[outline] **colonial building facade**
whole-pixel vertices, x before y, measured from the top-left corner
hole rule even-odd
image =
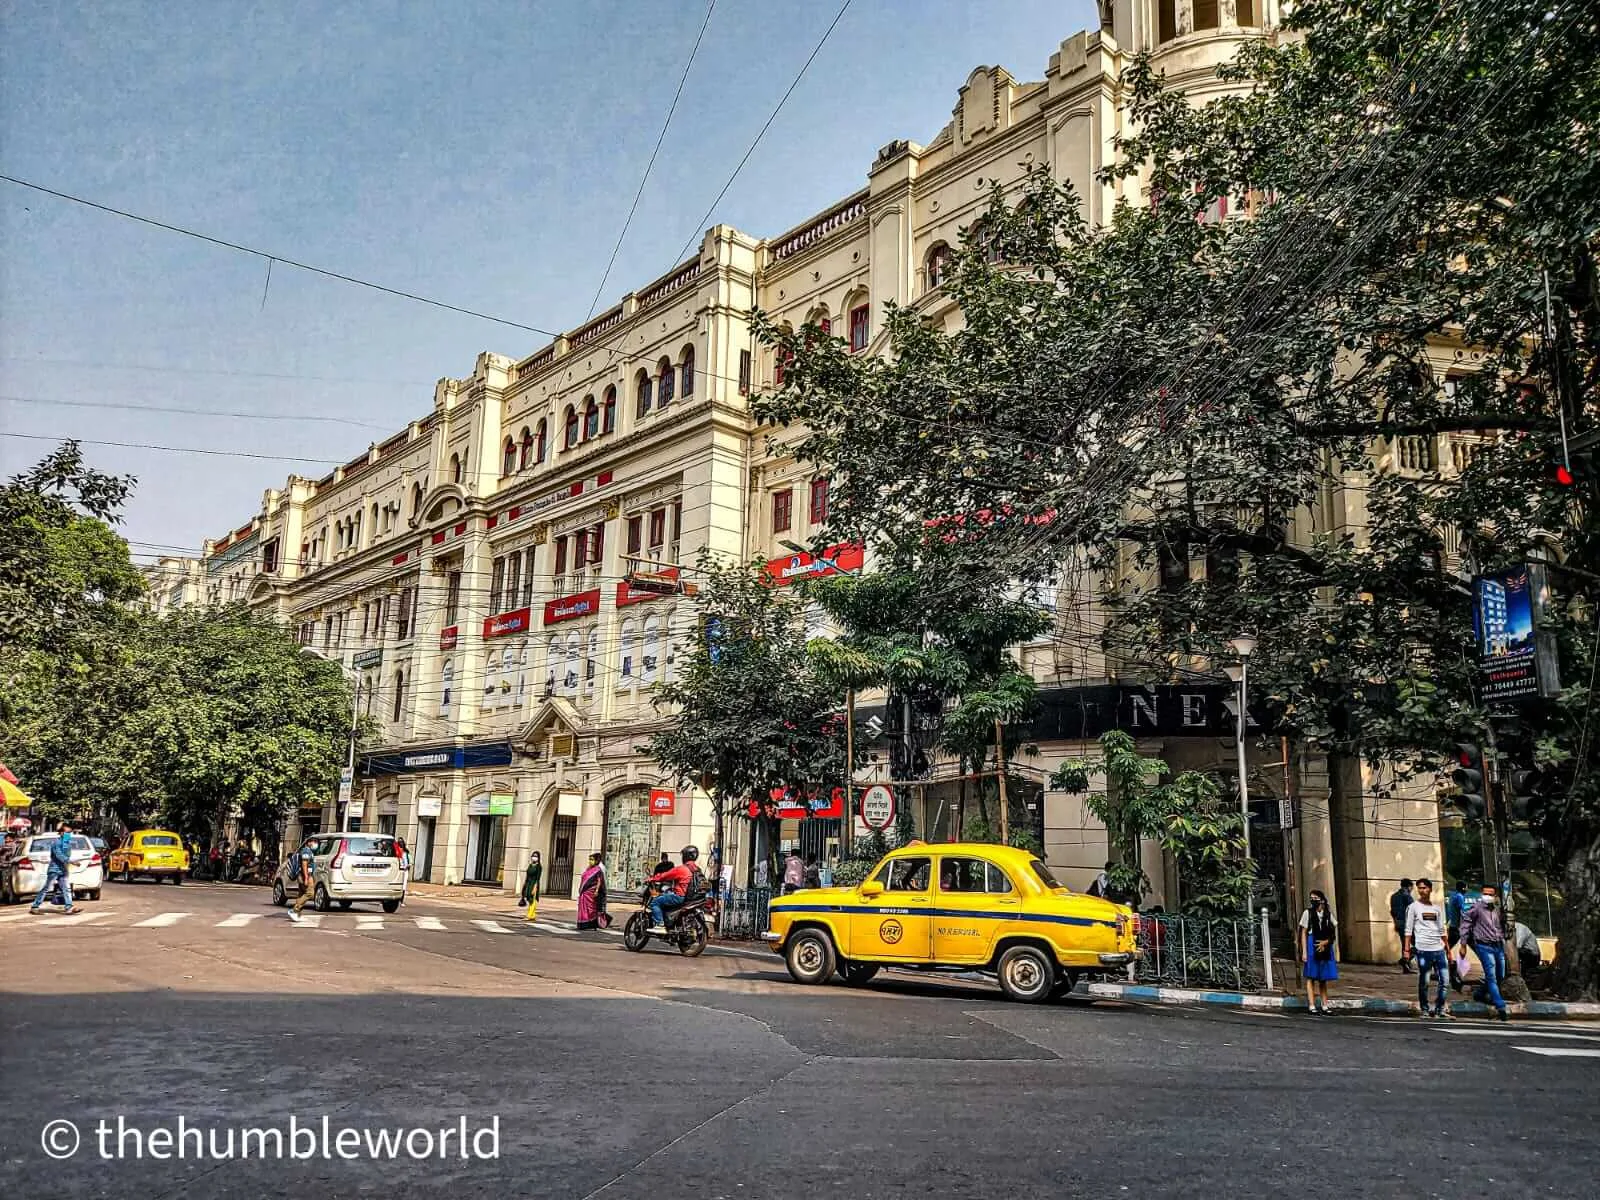
[[[882,352],[881,314],[889,301],[947,323],[958,319],[941,288],[951,248],[980,215],[993,184],[1019,181],[1026,164],[1041,163],[1076,188],[1090,221],[1105,221],[1119,200],[1139,201],[1134,182],[1099,179],[1126,120],[1118,83],[1133,54],[1149,48],[1171,84],[1200,102],[1221,89],[1214,67],[1276,23],[1278,0],[1115,0],[1101,5],[1102,26],[1061,42],[1039,81],[1022,83],[1001,67],[975,68],[959,92],[950,122],[925,145],[891,140],[866,168],[865,187],[775,238],[713,226],[692,257],[582,326],[523,356],[482,353],[467,376],[440,380],[429,411],[321,480],[290,478],[249,521],[208,545],[198,564],[162,563],[156,604],[242,600],[280,616],[312,651],[340,661],[355,679],[359,706],[379,724],[382,744],[361,759],[350,821],[407,836],[420,878],[515,888],[530,851],[544,854],[547,891],[572,888],[575,862],[604,847],[619,892],[663,851],[711,838],[710,800],[662,771],[641,746],[665,718],[651,702],[656,685],[673,678],[692,632],[692,603],[673,590],[703,550],[730,559],[766,558],[780,583],[834,569],[798,551],[827,519],[827,482],[793,461],[771,457],[746,408],[749,392],[780,382],[782,365],[752,337],[748,317],[755,306],[790,324],[822,322],[860,353]],[[1264,737],[1252,729],[1252,787],[1273,832],[1256,847],[1282,883],[1285,909],[1319,886],[1337,898],[1352,956],[1393,956],[1385,897],[1399,875],[1439,871],[1434,796],[1395,787],[1360,767]],[[1179,769],[1232,763],[1233,704],[1227,683],[1177,690],[1130,683],[1097,649],[1102,581],[1078,571],[1056,599],[1059,628],[1019,653],[1044,688],[1045,712],[1036,729],[1040,775],[1086,751],[1104,728],[1122,726]],[[1069,883],[1084,886],[1107,858],[1106,834],[1075,797],[1037,788],[1030,796],[1052,867]],[[930,837],[951,833],[959,797],[936,768],[905,796]],[[1333,489],[1295,536],[1361,525],[1347,490]],[[823,849],[838,838],[840,821],[785,823],[794,838]],[[732,822],[726,861],[749,872],[748,825]],[[333,804],[300,814],[287,836],[338,823]],[[1153,846],[1144,867],[1164,894],[1172,880]],[[882,746],[858,782],[883,778],[891,753]],[[1278,799],[1292,820],[1280,836]]]

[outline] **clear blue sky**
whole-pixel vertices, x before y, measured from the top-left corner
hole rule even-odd
[[[564,330],[584,320],[702,18],[702,0],[563,0],[437,4],[207,1],[199,4],[9,0],[0,21],[0,172],[527,325]],[[263,262],[0,183],[0,431],[343,460],[430,408],[434,379],[467,373],[480,349],[523,357],[548,339],[278,267],[263,305]],[[1058,42],[1096,20],[1090,0],[856,0],[713,217],[760,235],[775,234],[860,187],[877,148],[897,137],[926,142],[944,125],[972,66],[1000,62],[1021,79],[1039,79]],[[601,299],[601,306],[672,267],[714,196],[837,10],[837,1],[719,0],[642,204]],[[161,546],[195,549],[256,513],[263,490],[293,472],[317,477],[327,466],[89,446],[95,465],[139,477],[123,530],[144,562]],[[195,416],[24,402],[16,398],[322,416],[369,424]],[[0,436],[0,475],[25,469],[49,444]]]

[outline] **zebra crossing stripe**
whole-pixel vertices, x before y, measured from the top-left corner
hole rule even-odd
[[[302,913],[299,920],[296,924],[301,927],[315,929],[320,928],[322,921],[322,915],[317,913]]]
[[[24,911],[0,915],[0,923],[27,920],[32,915],[29,911],[25,910]]]
[[[144,927],[163,927],[172,925],[191,915],[186,912],[169,912],[156,915],[139,922],[135,922],[133,927],[139,928]]]
[[[1461,1027],[1439,1029],[1436,1031],[1456,1036],[1500,1037],[1505,1038],[1543,1038],[1589,1040],[1593,1041],[1600,1034],[1600,1030],[1568,1031],[1542,1030],[1521,1028]]]
[[[1566,1046],[1519,1046],[1511,1047],[1518,1051],[1550,1057],[1600,1058],[1600,1048],[1585,1048]]]
[[[262,914],[246,913],[232,915],[217,923],[217,928],[236,928],[246,926],[251,922],[260,919]]]
[[[90,923],[102,919],[110,914],[104,911],[95,911],[91,912],[78,913],[68,916],[62,916],[50,923],[56,925],[73,925]]]
[[[438,918],[430,916],[419,916],[414,919],[416,927],[421,930],[434,931],[445,931],[446,927]]]
[[[357,916],[356,929],[360,931],[382,930],[384,926],[383,917],[375,915],[365,914]]]
[[[508,934],[512,931],[502,926],[498,921],[475,919],[470,922],[472,924],[485,932],[495,934]]]

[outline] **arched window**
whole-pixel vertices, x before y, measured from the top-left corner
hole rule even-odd
[[[392,720],[396,722],[400,721],[403,712],[405,685],[405,677],[404,670],[395,671],[393,680],[394,684],[394,691],[392,715]]]
[[[674,369],[670,359],[663,358],[658,365],[657,405],[658,409],[664,409],[672,402],[674,390]]]
[[[464,464],[460,455],[452,453],[450,463],[453,482],[458,484],[462,482]]]
[[[567,635],[565,647],[562,692],[569,697],[576,695],[579,677],[580,638],[577,632],[573,631]]]
[[[565,410],[564,423],[564,449],[570,449],[578,443],[580,426],[578,413],[573,405],[568,405]]]
[[[651,376],[645,370],[641,369],[636,376],[636,416],[642,418],[651,412],[653,397]]]
[[[599,410],[595,399],[592,395],[585,398],[583,413],[583,440],[587,441],[599,435]]]
[[[635,668],[637,652],[637,631],[632,621],[624,621],[621,627],[620,641],[619,679],[623,687],[632,687],[636,681]]]
[[[602,407],[601,432],[607,434],[613,432],[616,426],[617,390],[614,385],[606,388]]]
[[[938,242],[929,250],[926,260],[927,284],[929,290],[939,288],[948,281],[952,263],[950,246],[943,242]]]
[[[505,442],[503,452],[502,477],[513,475],[517,468],[517,451],[515,442],[509,436]]]
[[[694,394],[695,382],[695,351],[693,345],[684,346],[681,357],[679,395],[686,399]]]
[[[978,249],[987,263],[997,263],[1000,259],[1000,254],[997,234],[988,221],[980,219],[970,226],[967,233],[969,245]]]
[[[647,687],[654,685],[659,677],[660,638],[660,622],[658,617],[652,615],[645,620],[643,627],[639,680],[641,685]]]
[[[499,655],[494,652],[490,652],[486,660],[484,674],[484,707],[492,706],[496,696],[500,662]]]
[[[585,647],[584,662],[583,689],[584,695],[592,695],[595,689],[599,649],[599,632],[597,627],[590,627]]]
[[[548,432],[546,419],[542,418],[538,421],[534,440],[535,452],[534,463],[541,464],[546,460],[548,445]]]
[[[446,659],[441,668],[441,683],[439,713],[440,718],[448,718],[451,714],[454,673],[453,660]]]

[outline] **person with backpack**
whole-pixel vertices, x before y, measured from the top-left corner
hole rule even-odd
[[[682,849],[680,864],[652,875],[649,882],[663,885],[660,891],[650,903],[653,925],[652,932],[666,933],[667,911],[680,907],[689,900],[705,893],[705,876],[698,866],[699,850],[692,844]]]
[[[39,913],[44,902],[58,892],[65,914],[69,915],[75,912],[70,879],[71,853],[74,845],[72,824],[63,821],[58,830],[59,837],[50,844],[46,880],[34,899],[30,912]]]

